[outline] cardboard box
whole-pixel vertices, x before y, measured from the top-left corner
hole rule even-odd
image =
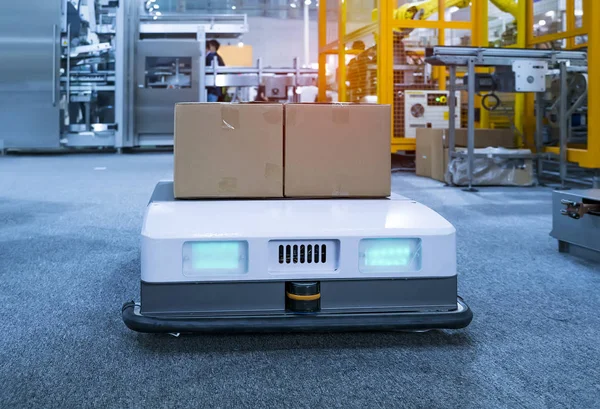
[[[391,123],[391,109],[390,105],[330,104],[288,104],[285,108],[285,174],[284,193],[286,197],[388,197],[391,193],[391,160],[390,145]]]
[[[516,148],[515,133],[510,129],[475,129],[475,148],[499,147],[508,148]],[[455,145],[458,147],[468,147],[468,138],[467,129],[456,129],[455,134]]]
[[[283,197],[283,106],[279,104],[180,103],[175,106],[175,145],[174,194],[176,198],[202,198]]]
[[[447,131],[442,129],[422,128],[418,128],[416,134],[416,175],[427,177],[443,182],[445,181],[445,174],[447,167],[447,142],[445,135]]]

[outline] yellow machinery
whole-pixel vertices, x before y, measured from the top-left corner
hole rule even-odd
[[[465,7],[465,0],[431,0],[418,3],[411,3],[398,7],[396,0],[376,0],[376,21],[372,20],[372,9],[368,9],[366,18],[352,20],[357,15],[357,2],[350,0],[319,0],[319,84],[320,100],[325,101],[326,82],[325,69],[329,56],[337,56],[337,61],[346,62],[346,54],[358,54],[350,48],[354,41],[377,38],[376,51],[376,93],[378,103],[394,104],[394,38],[400,33],[420,28],[437,30],[437,45],[447,45],[446,36],[454,30],[470,31],[470,46],[489,46],[489,9],[490,2],[501,10],[515,16],[515,24],[524,29],[517,30],[515,43],[510,47],[525,48],[538,48],[559,43],[566,49],[586,49],[588,53],[588,67],[593,73],[600,64],[600,26],[591,22],[600,20],[600,0],[565,0],[561,10],[555,9],[556,15],[563,23],[554,31],[545,31],[534,28],[540,18],[544,18],[544,14],[534,14],[534,2],[538,8],[545,1],[523,0],[470,0],[470,21],[446,21],[446,13],[437,13],[437,19],[427,19],[440,10],[447,10],[451,7]],[[567,151],[568,160],[583,167],[600,169],[600,124],[596,125],[595,121],[600,121],[600,106],[595,96],[600,95],[600,80],[591,75],[588,82],[588,114],[589,118],[587,144],[581,146],[569,145]],[[524,134],[528,146],[532,146],[535,129],[534,96],[530,94],[514,94],[514,122],[517,129]],[[392,152],[415,149],[415,141],[392,134],[390,138]],[[347,74],[346,65],[341,63],[337,72],[337,88],[342,102],[346,98]],[[431,76],[437,79],[437,86],[440,90],[445,89],[447,74],[445,69],[435,68]],[[327,22],[332,20],[327,8],[328,3],[337,5],[337,21],[334,28]],[[482,110],[480,127],[489,127],[488,111]],[[547,152],[559,153],[559,147],[546,148]]]
[[[419,3],[408,3],[394,10],[393,15],[394,19],[399,20],[426,20],[434,14],[437,13],[440,8],[439,0],[427,0]],[[489,1],[502,11],[510,14],[516,18],[518,11],[518,3],[514,0],[491,0]],[[459,9],[469,7],[471,4],[472,0],[445,0],[445,9],[456,7]],[[377,9],[373,9],[373,21],[377,21]]]
[[[402,149],[393,145],[401,140],[405,141],[409,145],[414,141],[405,134],[406,124],[403,115],[405,108],[405,91],[414,90],[432,90],[445,89],[446,85],[445,67],[436,67],[432,77],[433,81],[428,81],[423,58],[423,53],[410,48],[406,48],[403,41],[415,28],[404,28],[394,27],[393,32],[394,99],[393,103],[394,107],[392,146],[392,153]],[[377,59],[376,45],[360,54],[350,63],[346,70],[348,82],[346,81],[348,101],[353,102],[372,100],[369,96],[376,93],[377,76],[374,64],[368,63]],[[405,4],[392,11],[394,21],[425,21],[440,10],[440,0],[428,0],[420,2]],[[518,10],[516,0],[489,0],[499,9],[510,14],[516,19]],[[442,0],[444,10],[467,8],[471,6],[471,0]],[[374,9],[371,14],[372,21],[378,21],[378,9]],[[485,120],[490,115],[486,111]],[[405,150],[411,150],[412,146],[408,146]],[[376,40],[378,33],[374,33]]]
[[[356,50],[348,50],[354,41],[366,38],[377,38],[376,47],[371,52],[375,57],[367,73],[373,85],[367,94],[377,96],[377,102],[394,105],[392,122],[394,131],[391,137],[391,152],[415,150],[415,138],[404,138],[404,129],[403,100],[400,94],[403,86],[395,87],[396,83],[409,85],[406,89],[435,89],[446,90],[447,73],[445,69],[435,67],[431,76],[434,80],[425,82],[425,72],[421,76],[421,82],[416,74],[414,83],[406,83],[411,71],[425,68],[418,56],[423,53],[423,46],[408,45],[405,52],[401,39],[417,28],[432,29],[437,31],[437,42],[430,45],[445,44],[446,35],[454,30],[470,32],[470,45],[487,46],[488,17],[487,0],[430,0],[418,3],[410,3],[397,8],[393,0],[378,0],[376,9],[369,12],[369,18],[377,21],[349,33],[346,32],[348,7],[352,7],[352,0],[326,0],[320,2],[319,34],[320,100],[324,102],[326,89],[325,68],[327,55],[336,54],[339,62],[346,61],[346,54],[357,54]],[[327,1],[338,3],[337,41],[327,43]],[[453,8],[463,8],[471,6],[471,21],[446,21],[446,12],[437,13],[437,20],[427,20],[436,12]],[[338,64],[337,81],[337,89],[340,101],[347,101],[348,94],[348,71],[345,64]],[[493,0],[501,10],[515,13],[516,3],[512,0]],[[487,114],[482,114],[482,125],[487,126]],[[350,97],[356,99],[351,91]],[[524,40],[518,43],[524,46]]]

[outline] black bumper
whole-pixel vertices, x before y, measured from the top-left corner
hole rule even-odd
[[[473,314],[462,298],[457,299],[457,310],[441,312],[387,312],[365,313],[330,313],[296,314],[291,313],[266,315],[191,317],[174,316],[170,317],[151,317],[141,315],[134,301],[125,303],[122,309],[122,318],[127,327],[135,331],[147,333],[245,333],[268,332],[301,332],[364,331],[409,330],[448,329],[459,329],[468,326],[472,320]]]

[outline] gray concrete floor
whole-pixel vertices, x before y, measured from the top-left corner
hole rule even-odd
[[[0,407],[108,407],[112,408],[189,407],[359,407],[454,408],[509,407],[546,408],[597,407],[600,399],[600,273],[599,265],[558,253],[555,241],[548,236],[551,226],[550,188],[487,188],[471,194],[408,174],[394,174],[393,190],[429,205],[456,225],[458,238],[459,290],[476,314],[470,327],[461,331],[436,331],[422,334],[394,333],[204,336],[172,337],[131,333],[120,320],[121,303],[139,296],[139,233],[144,209],[156,180],[171,176],[172,154],[138,154],[128,155],[0,156],[0,375]]]

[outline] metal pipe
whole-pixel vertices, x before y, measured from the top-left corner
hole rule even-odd
[[[66,87],[66,94],[67,110],[69,110],[70,100],[70,64],[71,44],[71,40],[70,36],[71,28],[71,24],[67,24],[67,53],[66,72],[67,76]],[[72,124],[72,118],[69,117],[69,124]]]
[[[206,94],[206,49],[205,45],[206,43],[206,39],[205,32],[203,27],[199,27],[197,33],[197,40],[199,44],[200,50],[199,56],[198,85],[198,102],[206,102],[207,99]]]
[[[567,151],[568,147],[567,143],[568,135],[568,130],[567,126],[568,122],[567,111],[568,84],[567,77],[567,67],[565,62],[560,62],[560,80],[561,86],[559,110],[559,116],[560,146],[560,170],[561,188],[565,189],[565,182],[567,175]]]
[[[307,68],[310,64],[309,41],[309,34],[310,30],[309,25],[309,3],[305,1],[304,4],[304,41],[304,64]]]
[[[592,177],[592,180],[580,179],[568,177],[564,180],[570,183],[578,184],[583,185],[589,185],[594,183]],[[560,176],[560,172],[556,172],[552,171],[544,170],[542,175],[557,177],[555,176]]]
[[[338,7],[338,73],[339,77],[338,90],[338,102],[347,102],[346,81],[346,44],[345,39],[346,35],[347,1],[340,1]],[[378,58],[381,58],[382,54],[378,52]],[[378,76],[379,81],[382,76]]]
[[[57,68],[56,70],[57,62],[57,47],[56,40],[57,30],[57,26],[55,23],[53,26],[53,36],[52,45],[53,49],[52,72],[52,105],[56,107],[57,97]]]
[[[90,119],[91,113],[91,97],[90,95],[90,100],[86,102],[85,103],[85,128],[87,132],[91,131],[91,117]]]
[[[295,70],[293,80],[293,97],[292,97],[294,102],[298,102],[297,97],[298,94],[296,92],[298,84],[298,80],[300,73],[299,63],[297,58],[296,56],[293,60],[293,65]]]
[[[582,94],[568,110],[567,113],[567,117],[571,117],[575,111],[576,110],[582,106],[586,101],[587,103],[588,94],[588,90],[586,89]]]
[[[455,150],[455,138],[456,122],[455,118],[456,112],[456,66],[449,66],[449,82],[448,86],[449,94],[448,100],[449,108],[449,124],[448,147],[449,145],[448,154],[448,160],[447,162],[449,166],[452,156],[452,155]]]
[[[319,71],[312,69],[301,69],[303,68],[296,69],[293,67],[289,68],[285,67],[283,68],[262,68],[262,74],[280,74],[285,75],[289,73],[310,74],[316,75]],[[222,67],[218,67],[218,74],[259,74],[259,69],[255,67],[224,67],[220,66]],[[211,67],[207,67],[206,72],[208,75],[214,73],[212,66]]]
[[[318,60],[318,102],[325,102],[327,98],[326,87],[327,89],[326,74],[326,55],[324,52],[324,48],[327,43],[327,0],[320,0],[318,3],[318,45],[319,49]]]
[[[539,59],[548,59],[556,61],[561,60],[566,60],[583,62],[587,62],[587,53],[579,51],[562,51],[538,49],[525,49],[474,47],[446,46],[434,46],[429,53],[427,59],[433,59],[447,57],[477,57],[486,58],[499,57],[508,59],[512,58]],[[505,65],[512,65],[512,61],[506,61]]]
[[[535,93],[535,107],[536,121],[535,140],[535,144],[536,152],[539,156],[541,154],[543,147],[543,121],[544,117],[543,110],[543,93]],[[537,158],[536,164],[538,180],[538,184],[542,173],[543,167],[543,163],[540,157]]]
[[[126,60],[126,39],[128,35],[129,28],[125,24],[126,5],[117,8],[116,15],[116,33],[118,33],[115,37],[116,46],[115,65],[115,106],[114,110],[115,114],[115,121],[117,125],[115,132],[115,147],[120,151],[125,145],[125,141],[128,136],[126,115],[124,115],[124,101],[127,91],[125,78]]]
[[[467,191],[475,191],[472,186],[473,179],[474,161],[475,135],[475,91],[475,58],[470,58],[468,62],[468,119],[467,123],[468,137],[468,186]]]
[[[260,56],[257,60],[257,68],[258,80],[260,86],[262,84],[263,70],[262,58]]]

